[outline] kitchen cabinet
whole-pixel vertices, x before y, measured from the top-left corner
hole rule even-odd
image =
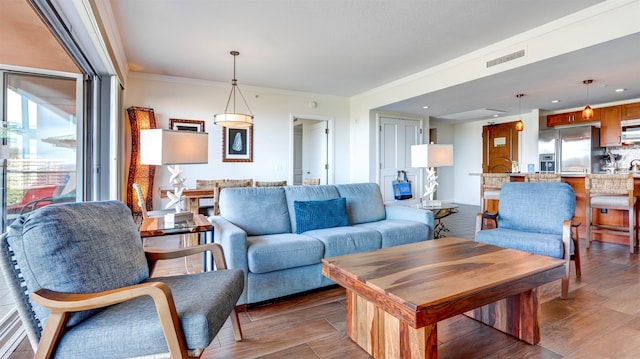
[[[602,147],[617,146],[621,146],[621,127],[620,123],[622,106],[612,106],[610,107],[601,108],[601,119],[600,140],[600,144]]]
[[[631,103],[629,104],[621,105],[621,113],[620,118],[621,120],[625,120],[640,119],[640,103]]]
[[[596,108],[598,109],[593,109],[594,115],[592,119],[588,120],[584,120],[582,117],[582,111],[576,111],[572,112],[549,115],[547,117],[547,127],[552,127],[560,125],[567,125],[585,123],[597,121],[600,121],[601,113],[601,108]]]

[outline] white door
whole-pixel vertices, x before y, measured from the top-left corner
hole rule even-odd
[[[303,178],[320,178],[320,184],[327,184],[328,173],[327,136],[327,121],[305,121],[303,128]]]
[[[293,149],[294,147],[293,162],[293,185],[302,185],[303,181],[303,169],[302,165],[303,147],[303,124],[299,124],[294,126],[294,142]]]
[[[383,201],[394,201],[392,186],[392,182],[397,178],[397,171],[402,170],[406,171],[407,177],[411,182],[413,199],[417,199],[421,194],[421,187],[418,182],[419,178],[420,168],[411,168],[411,153],[410,149],[412,145],[421,143],[421,121],[395,118],[381,117],[380,122],[380,186],[382,187]]]

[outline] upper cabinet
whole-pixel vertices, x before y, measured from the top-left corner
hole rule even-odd
[[[547,127],[552,127],[560,125],[567,125],[599,121],[601,117],[601,112],[599,108],[595,108],[597,109],[593,109],[594,115],[592,119],[586,120],[582,119],[582,111],[577,111],[566,113],[555,114],[547,116]]]
[[[617,146],[621,146],[621,127],[620,123],[621,115],[622,106],[616,106],[606,107],[601,109],[601,119],[600,140],[600,144],[602,147]]]
[[[625,120],[640,119],[640,103],[629,103],[631,104],[620,105],[621,109],[620,120]]]

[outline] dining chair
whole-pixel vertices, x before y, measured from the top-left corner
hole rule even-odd
[[[287,185],[287,181],[285,180],[281,180],[283,181],[256,181],[254,185],[256,186],[254,187],[274,187],[285,186]]]
[[[222,249],[218,244],[209,244],[172,251],[144,248],[129,208],[120,201],[101,201],[53,204],[19,216],[0,237],[0,265],[36,358],[104,358],[153,356],[168,352],[173,359],[200,355],[207,348],[229,317],[235,339],[242,340],[242,334],[235,307],[244,287],[244,279],[242,270],[226,269],[226,263]],[[158,261],[205,252],[212,252],[217,270],[198,274],[150,277]]]
[[[253,179],[226,179],[222,181],[219,181],[214,189],[214,200],[213,215],[219,215],[219,197],[220,193],[224,188],[243,187],[253,187]]]
[[[303,185],[320,185],[320,178],[304,178],[303,181]]]

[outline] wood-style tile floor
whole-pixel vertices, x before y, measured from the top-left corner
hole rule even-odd
[[[582,264],[582,279],[575,279],[573,266],[570,288],[570,299],[560,300],[560,281],[541,287],[541,342],[533,347],[462,315],[438,323],[439,358],[640,358],[640,262],[637,254],[629,255],[627,246],[596,242],[586,251],[584,238],[581,242]],[[370,358],[367,354],[346,337],[345,306],[344,289],[333,288],[283,301],[251,308],[239,313],[244,337],[243,342],[234,342],[228,321],[201,358]],[[475,215],[480,207],[461,205],[459,212],[442,220],[450,230],[446,235],[473,239]],[[185,272],[185,262],[180,260],[165,264],[157,275]],[[167,237],[149,241],[147,245],[170,247],[178,245],[179,239]],[[23,343],[10,358],[31,358],[33,354],[27,344]],[[200,258],[189,259],[186,267],[190,270],[200,268]]]

